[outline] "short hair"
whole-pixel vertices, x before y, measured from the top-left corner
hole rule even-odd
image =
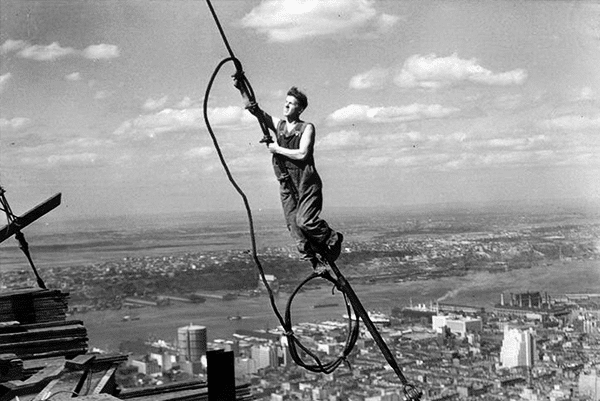
[[[307,108],[308,104],[307,96],[297,88],[298,87],[292,86],[287,93],[287,96],[292,96],[296,98],[303,111]]]

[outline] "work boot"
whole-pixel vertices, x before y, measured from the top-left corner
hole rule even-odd
[[[315,273],[319,275],[323,275],[327,270],[327,265],[317,257],[314,257],[311,261],[312,267]]]
[[[337,238],[334,244],[328,246],[327,250],[328,258],[330,262],[333,262],[338,259],[338,258],[341,253],[341,247],[343,240],[343,234],[338,232],[337,233]]]

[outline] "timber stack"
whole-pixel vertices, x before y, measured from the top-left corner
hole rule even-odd
[[[18,321],[21,324],[41,323],[48,322],[62,321],[66,320],[66,315],[68,304],[69,293],[65,293],[59,290],[53,290],[33,288],[23,288],[21,289],[7,291],[0,293],[0,322]]]

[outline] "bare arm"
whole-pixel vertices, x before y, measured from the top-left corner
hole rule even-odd
[[[293,160],[303,160],[313,153],[315,132],[313,124],[307,124],[302,135],[298,149],[290,149],[282,147],[274,143],[268,144],[269,151],[274,154],[279,154],[287,157]]]
[[[241,89],[240,91],[245,108],[258,119],[264,121],[269,129],[276,133],[276,127],[279,122],[278,118],[273,117],[260,108],[257,102],[252,102],[249,97],[248,93]],[[234,86],[240,90],[240,85],[238,81],[238,77],[234,75]]]

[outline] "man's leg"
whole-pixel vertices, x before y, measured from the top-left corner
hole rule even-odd
[[[331,229],[327,222],[319,216],[321,212],[323,200],[322,193],[320,185],[311,185],[302,193],[296,208],[296,224],[301,230],[306,238],[320,249],[324,249],[328,254],[330,260],[335,261],[338,257],[341,251],[341,244],[343,240],[343,235]]]
[[[291,236],[296,242],[297,249],[300,254],[301,259],[313,262],[316,260],[316,255],[304,233],[297,223],[297,218],[298,204],[293,192],[289,190],[288,183],[281,183],[280,190],[280,195],[286,224]]]

